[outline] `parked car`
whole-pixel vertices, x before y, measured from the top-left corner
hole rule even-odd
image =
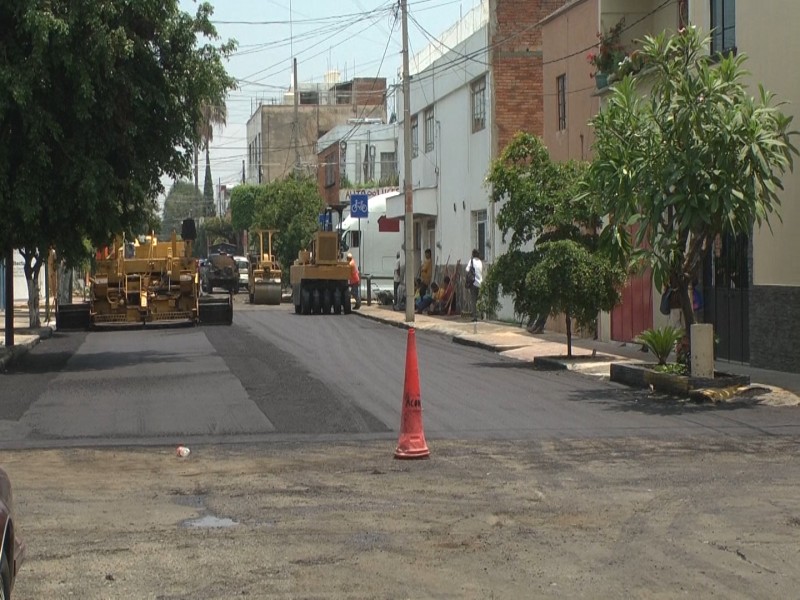
[[[10,479],[5,471],[0,467],[0,529],[4,533],[0,543],[0,600],[10,600],[17,574],[24,558],[25,547],[21,542],[17,534],[13,511],[13,503]]]
[[[239,281],[238,290],[247,289],[249,285],[249,262],[247,258],[243,256],[234,256],[234,260],[237,264],[239,275]]]

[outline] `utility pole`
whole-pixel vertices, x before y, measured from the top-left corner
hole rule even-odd
[[[294,169],[296,174],[298,173],[301,167],[301,163],[299,149],[299,94],[297,72],[297,61],[295,57],[293,60],[293,74],[294,96],[294,123],[293,127],[295,152],[295,164]]]
[[[242,184],[245,184],[246,180],[245,169],[245,160],[242,160]]]
[[[413,244],[413,201],[412,178],[412,157],[410,91],[407,0],[401,0],[402,24],[403,83],[403,122],[404,176],[404,193],[405,203],[404,226],[405,262],[405,279],[406,299],[405,316],[406,322],[415,322],[414,291]]]

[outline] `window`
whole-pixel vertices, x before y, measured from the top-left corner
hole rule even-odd
[[[336,183],[335,179],[336,165],[333,161],[332,155],[328,154],[325,159],[325,187],[332,187]]]
[[[566,129],[566,75],[563,74],[558,76],[556,80],[557,86],[557,97],[558,119],[558,130],[562,131]]]
[[[471,95],[472,129],[473,133],[484,129],[486,125],[486,80],[485,76],[471,84]]]
[[[434,111],[433,107],[430,107],[425,110],[424,116],[425,120],[425,151],[426,153],[434,150],[435,145],[434,140],[434,129],[435,125],[434,116]]]
[[[736,54],[735,25],[735,0],[711,0],[711,26],[712,30],[711,49],[712,54],[733,52],[732,53]]]
[[[687,27],[689,24],[689,19],[688,0],[678,0],[678,28],[681,29]]]
[[[487,255],[487,210],[472,211],[472,244],[473,248],[477,249],[480,255],[483,260],[488,260]]]
[[[382,185],[393,185],[393,182],[397,180],[398,171],[397,170],[397,161],[395,152],[380,152],[380,181]]]
[[[411,119],[411,130],[412,152],[412,157],[417,157],[418,155],[419,146],[418,123],[418,119],[416,115]]]

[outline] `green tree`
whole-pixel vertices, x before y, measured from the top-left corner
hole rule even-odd
[[[207,162],[205,171],[203,195],[203,215],[207,217],[212,217],[216,215],[216,210],[214,198],[213,184],[210,164]]]
[[[293,175],[281,180],[277,180],[259,187],[263,189],[263,193],[256,196],[255,203],[254,229],[277,229],[278,232],[273,241],[273,252],[280,262],[286,276],[289,267],[297,257],[299,250],[307,248],[318,227],[318,217],[324,206],[315,179]]]
[[[230,207],[232,224],[235,231],[240,232],[247,231],[253,226],[255,213],[256,198],[263,186],[243,184],[234,187],[231,193]]]
[[[106,244],[117,233],[143,231],[153,219],[161,176],[189,173],[202,102],[221,97],[234,84],[221,63],[234,44],[213,45],[217,35],[210,21],[211,5],[199,3],[195,17],[181,11],[176,0],[144,0],[128,3],[89,1],[78,3],[65,0],[10,0],[0,5],[0,22],[4,23],[3,50],[0,60],[0,245],[7,254],[11,248],[22,248],[35,271],[42,265],[41,257],[52,247],[67,261],[78,262],[85,254],[85,239],[97,246]],[[7,342],[14,337],[7,327]]]
[[[481,308],[490,312],[497,310],[500,293],[508,294],[513,298],[515,313],[529,318],[545,314],[565,316],[567,331],[567,354],[572,357],[572,320],[585,327],[594,327],[599,310],[610,310],[618,300],[618,289],[624,278],[624,272],[612,264],[608,256],[598,251],[597,234],[599,220],[587,198],[579,196],[579,183],[587,166],[576,162],[557,163],[552,161],[540,138],[520,131],[491,165],[487,183],[491,185],[492,201],[502,205],[496,218],[505,242],[508,238],[509,250],[498,258],[488,273],[481,288]]]
[[[221,217],[215,217],[205,218],[198,229],[198,235],[195,246],[195,255],[205,257],[208,253],[208,248],[212,245],[222,243],[226,243],[237,244],[236,234],[232,227],[229,215]]]
[[[202,216],[203,200],[196,188],[190,183],[186,181],[176,181],[170,189],[164,201],[163,214],[161,222],[160,237],[164,240],[169,239],[173,230],[180,233],[183,220],[187,218],[197,218]]]
[[[214,126],[225,126],[227,117],[227,110],[223,95],[213,101],[204,101],[201,106],[201,118],[198,124],[197,131],[198,142],[194,146],[194,179],[195,187],[199,188],[198,170],[199,166],[199,150],[201,149],[205,152],[206,170],[209,171],[210,163],[210,144],[213,140]]]
[[[679,290],[683,316],[688,328],[695,320],[688,289],[694,276],[717,236],[725,233],[750,235],[753,225],[769,224],[770,216],[776,215],[780,204],[781,176],[792,167],[793,155],[797,153],[790,139],[790,120],[773,105],[774,96],[760,87],[758,100],[749,95],[743,82],[745,55],[707,56],[708,39],[695,28],[688,28],[677,34],[646,37],[640,51],[647,68],[634,77],[627,77],[615,86],[602,111],[592,120],[596,135],[593,161],[587,178],[588,188],[596,199],[598,211],[609,219],[601,237],[618,255],[628,257],[636,264],[652,266],[655,285],[661,290],[667,285]]]

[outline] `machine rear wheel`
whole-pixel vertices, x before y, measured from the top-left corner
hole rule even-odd
[[[321,314],[321,293],[319,289],[314,289],[312,293],[313,309],[313,314]]]
[[[343,306],[344,314],[351,314],[352,310],[351,301],[351,297],[349,288],[345,288],[343,295]]]
[[[300,294],[301,298],[301,311],[303,315],[307,315],[311,313],[311,294],[309,289],[304,286],[301,290]]]
[[[322,314],[329,314],[331,310],[332,304],[332,296],[330,288],[325,288],[322,293]]]
[[[336,288],[333,290],[332,307],[335,314],[341,314],[342,310],[342,292],[340,288]]]

